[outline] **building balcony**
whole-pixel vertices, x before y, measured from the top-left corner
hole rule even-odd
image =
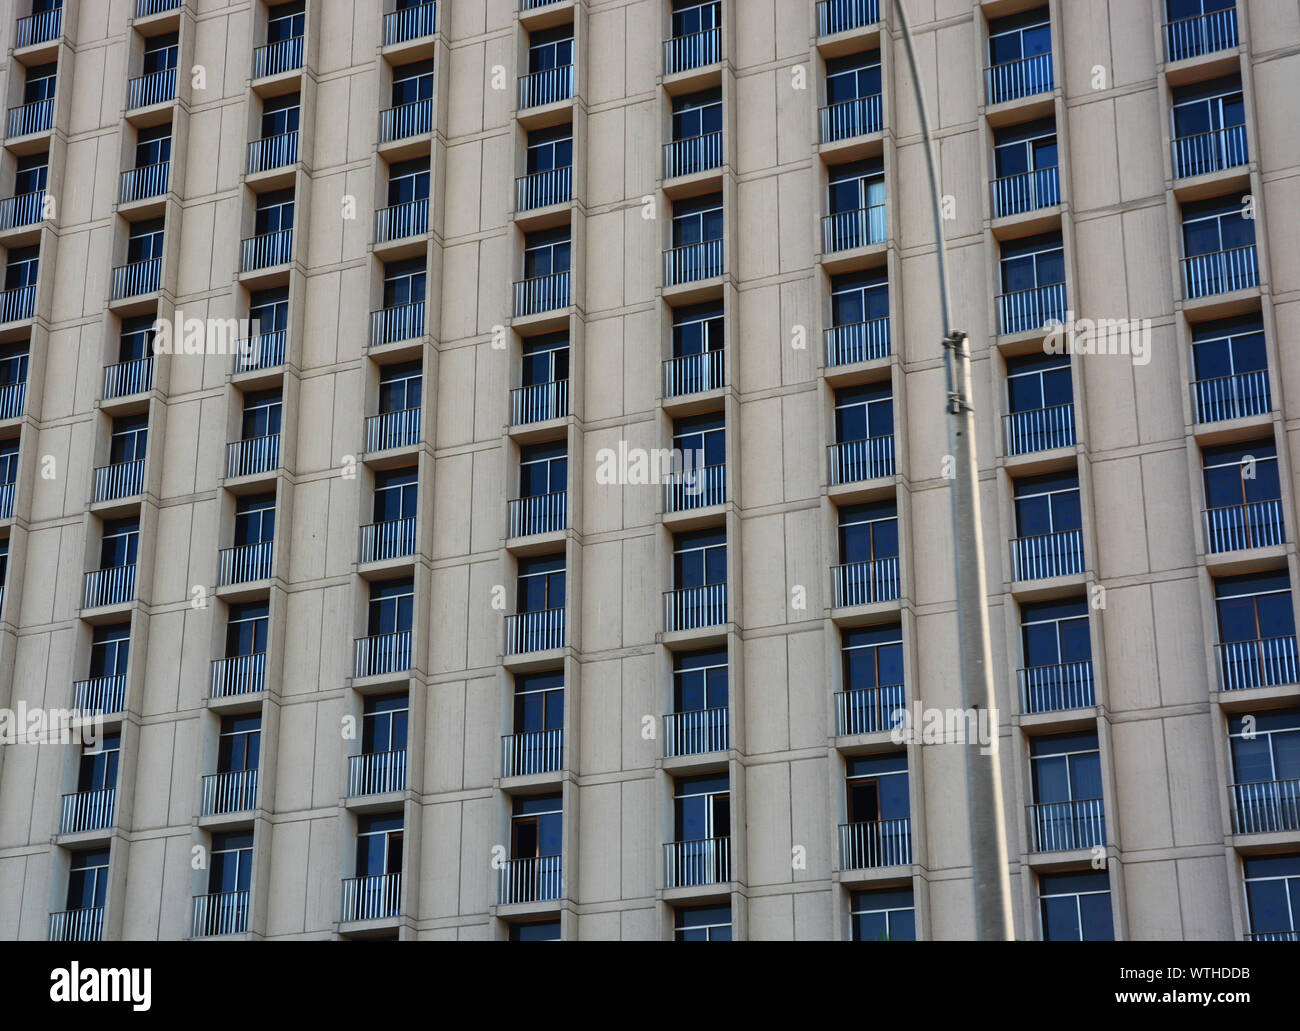
[[[720,463],[715,465],[698,467],[692,466],[685,470],[669,474],[664,483],[665,492],[664,509],[666,514],[684,512],[724,504],[726,500],[726,464]]]
[[[1021,712],[1026,715],[1086,708],[1095,704],[1093,663],[1090,659],[1065,663],[1025,667],[1017,671],[1019,686]]]
[[[152,388],[153,356],[118,363],[105,367],[103,376],[102,395],[105,401],[134,395],[146,392]]]
[[[252,175],[295,164],[298,160],[299,146],[299,131],[293,131],[251,141],[248,147],[248,174]]]
[[[724,270],[724,243],[721,238],[673,247],[665,251],[665,286],[670,287],[714,278],[722,275]]]
[[[420,199],[379,209],[375,214],[375,243],[385,243],[425,234],[428,230],[429,203],[427,199]]]
[[[20,417],[23,413],[25,408],[26,382],[20,382],[0,385],[0,421]]]
[[[14,509],[15,483],[12,482],[0,484],[0,519],[9,519],[13,517]]]
[[[434,35],[436,31],[437,3],[432,1],[385,14],[383,22],[383,45],[387,47]]]
[[[723,161],[723,138],[721,130],[694,137],[672,141],[664,145],[664,178],[669,179],[697,174],[722,167]]]
[[[1219,668],[1220,690],[1227,691],[1296,684],[1300,682],[1300,659],[1297,652],[1297,641],[1294,635],[1262,639],[1222,643],[1216,646]]]
[[[816,6],[818,33],[819,38],[875,24],[879,21],[879,0],[819,0]]]
[[[402,447],[414,446],[419,443],[421,435],[421,408],[410,408],[367,417],[365,426],[366,452],[371,453]]]
[[[371,347],[417,339],[425,334],[425,302],[417,301],[412,303],[383,308],[371,312]]]
[[[1272,499],[1209,509],[1204,512],[1207,553],[1218,553],[1282,545],[1286,539],[1281,499]]]
[[[563,167],[541,171],[519,177],[515,179],[516,212],[523,212],[569,202],[572,198],[572,166]]]
[[[551,650],[563,647],[565,642],[565,610],[561,607],[524,612],[507,616],[505,626],[506,632],[505,653],[511,655]]]
[[[899,560],[897,555],[870,560],[853,562],[831,567],[834,608],[843,608],[897,600],[900,592]]]
[[[1175,179],[1196,177],[1246,165],[1248,161],[1248,149],[1246,129],[1244,125],[1236,125],[1173,139],[1171,143],[1173,173]]]
[[[433,111],[433,99],[424,99],[381,110],[379,114],[379,142],[383,144],[426,134],[432,131]]]
[[[1239,41],[1236,11],[1234,6],[1165,23],[1164,34],[1167,61],[1175,62],[1238,46]]]
[[[887,234],[885,204],[879,204],[863,208],[833,213],[822,217],[823,252],[828,254],[883,243]]]
[[[218,586],[228,586],[237,584],[254,582],[270,578],[273,570],[273,541],[264,541],[226,548],[219,551]]]
[[[404,672],[411,668],[412,656],[412,635],[410,630],[385,633],[356,639],[354,654],[354,677],[358,679]]]
[[[1300,941],[1300,928],[1281,931],[1263,932],[1254,932],[1248,933],[1244,936],[1246,941]]]
[[[361,525],[360,531],[359,562],[363,564],[385,561],[410,556],[415,553],[416,530],[416,518],[413,516]]]
[[[568,65],[543,70],[519,77],[519,109],[523,110],[568,100],[573,97],[573,65]]]
[[[1063,323],[1067,314],[1065,283],[1052,283],[997,295],[999,315],[999,332],[1004,335],[1040,330],[1050,319]]]
[[[294,233],[293,229],[289,228],[245,238],[241,242],[241,259],[240,272],[244,273],[282,265],[292,261]]]
[[[350,756],[348,762],[348,781],[347,796],[353,798],[404,791],[407,783],[407,752],[405,748],[375,753],[362,753]]]
[[[552,729],[506,735],[502,737],[502,778],[527,776],[563,770],[563,729]]]
[[[1085,568],[1082,531],[1075,529],[1017,538],[1011,540],[1013,579],[1019,582],[1082,574]]]
[[[1192,385],[1193,403],[1197,422],[1202,424],[1268,414],[1271,409],[1271,395],[1267,370],[1253,371],[1194,381]]]
[[[73,683],[73,707],[82,712],[99,713],[107,715],[123,712],[126,692],[126,676],[121,674],[89,678]]]
[[[991,183],[992,203],[993,218],[1011,217],[1061,204],[1058,166],[1047,167],[994,179]]]
[[[663,849],[664,873],[664,889],[685,888],[725,883],[731,880],[731,850],[729,836],[664,843]]]
[[[504,860],[498,870],[497,904],[502,906],[558,900],[562,896],[561,855],[547,855],[525,858]]]
[[[181,8],[186,0],[135,0],[134,7],[134,18],[138,20]]]
[[[1233,829],[1235,834],[1253,834],[1300,830],[1300,780],[1290,779],[1229,785],[1233,804]]]
[[[895,474],[894,439],[893,434],[828,445],[831,486],[836,486],[891,476]]]
[[[840,871],[850,871],[909,865],[912,861],[910,817],[839,825]]]
[[[867,321],[830,327],[825,331],[826,363],[828,367],[833,367],[886,358],[891,352],[889,317],[881,317]]]
[[[1254,243],[1241,247],[1181,258],[1183,278],[1184,296],[1188,300],[1257,287],[1259,283],[1259,275],[1257,251]]]
[[[135,596],[136,565],[134,564],[112,567],[86,572],[84,579],[82,609],[89,609],[130,602]]]
[[[246,890],[215,893],[193,897],[191,917],[190,938],[202,938],[247,933],[250,904],[250,893]]]
[[[152,293],[159,289],[161,274],[161,258],[153,258],[116,267],[112,271],[112,299],[116,301],[129,297]]]
[[[206,775],[202,779],[200,816],[225,815],[250,811],[257,807],[258,769],[250,769]]]
[[[217,700],[265,691],[266,652],[256,652],[216,659],[212,662],[210,697]]]
[[[16,50],[52,41],[60,36],[62,29],[62,6],[51,10],[35,13],[17,20],[14,46]]]
[[[664,72],[666,76],[694,69],[706,67],[721,60],[721,47],[720,30],[717,26],[666,40],[664,44]]]
[[[231,478],[268,473],[279,468],[280,462],[280,434],[276,433],[232,442],[227,447],[226,477]]]
[[[303,65],[304,37],[297,36],[255,48],[253,53],[252,78],[258,79],[299,69]]]
[[[728,621],[727,583],[716,583],[695,587],[687,587],[665,592],[665,632],[669,633],[724,625]]]
[[[0,200],[0,233],[37,224],[43,221],[46,191],[41,190],[13,196]]]
[[[120,174],[119,200],[121,204],[127,204],[163,195],[169,190],[170,160],[126,170]]]
[[[175,97],[177,76],[176,68],[170,68],[132,78],[128,82],[127,111],[133,110],[172,101]]]
[[[33,318],[34,313],[36,290],[36,284],[0,291],[0,323],[6,323]]]
[[[859,688],[834,693],[837,736],[851,736],[876,733],[892,730],[905,715],[905,689],[903,684]]]
[[[1076,443],[1076,435],[1073,403],[1068,403],[1042,408],[1011,412],[1003,417],[1006,454],[1012,456],[1072,446]]]
[[[991,106],[1051,91],[1054,87],[1052,54],[1046,53],[991,66],[986,69],[987,103]]]
[[[284,364],[287,352],[287,333],[283,330],[240,339],[232,370],[233,375],[275,368]]]
[[[97,942],[102,940],[104,913],[104,907],[91,907],[51,913],[49,917],[47,939],[51,942]]]
[[[385,919],[396,917],[401,914],[401,873],[390,873],[347,878],[342,881],[341,891],[340,920],[344,923]]]
[[[880,94],[854,98],[824,106],[819,109],[820,143],[825,144],[883,131],[882,98]]]
[[[565,379],[511,389],[511,426],[521,426],[566,417],[569,413],[569,382]]]
[[[721,389],[725,385],[724,352],[720,349],[694,354],[677,356],[666,360],[663,364],[664,374],[664,398],[669,399]]]
[[[567,491],[557,491],[508,501],[508,534],[511,539],[558,532],[567,528]]]
[[[6,124],[6,137],[12,138],[51,130],[53,121],[54,99],[49,98],[8,109]]]
[[[1103,847],[1107,844],[1103,804],[1100,798],[1033,804],[1027,806],[1029,829],[1029,850],[1036,853],[1063,851]]]
[[[570,303],[570,272],[567,270],[533,277],[514,282],[514,318],[520,318],[568,307]]]
[[[713,708],[670,713],[663,715],[664,758],[673,758],[727,751],[730,747],[729,734],[729,710],[726,706]]]
[[[113,825],[115,804],[115,787],[106,789],[79,792],[62,795],[62,801],[59,828],[59,834],[72,834],[108,828]]]
[[[143,490],[145,459],[137,459],[95,468],[94,473],[93,499],[95,503],[131,497],[141,494]]]

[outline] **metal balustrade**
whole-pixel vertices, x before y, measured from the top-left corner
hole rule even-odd
[[[909,865],[912,861],[910,818],[898,818],[885,820],[839,825],[840,869],[845,871]]]
[[[1015,581],[1025,581],[1080,574],[1085,570],[1082,531],[1076,529],[1015,538],[1011,541],[1013,576]]]
[[[508,501],[509,538],[518,538],[561,531],[567,528],[567,491],[557,491]]]
[[[401,912],[401,873],[390,873],[349,878],[342,880],[340,911],[341,923],[385,919],[399,916]]]
[[[265,690],[266,652],[247,653],[213,660],[211,673],[210,698],[219,699],[260,692]]]
[[[115,800],[115,788],[104,789],[66,794],[62,796],[59,830],[59,834],[71,834],[104,829],[112,826],[114,820]]]
[[[248,272],[284,264],[292,260],[294,230],[290,228],[246,238],[241,241],[241,272]]]
[[[1071,446],[1076,443],[1076,433],[1073,403],[1058,405],[1009,413],[1003,417],[1006,454],[1011,456]]]
[[[25,406],[26,382],[0,385],[0,420],[15,418],[23,414]]]
[[[73,707],[83,712],[100,713],[107,715],[124,711],[126,687],[126,676],[121,674],[102,676],[74,682],[73,687]]]
[[[567,307],[570,303],[570,271],[565,271],[532,277],[514,282],[514,317],[518,318]]]
[[[376,310],[371,313],[371,347],[416,339],[423,336],[425,332],[425,301],[419,301]]]
[[[421,435],[421,408],[411,408],[367,417],[365,430],[367,454],[400,447],[412,446],[419,443]]]
[[[284,364],[287,351],[287,333],[283,330],[240,339],[238,343],[238,350],[234,357],[233,374],[270,369]]]
[[[130,461],[115,463],[95,468],[94,475],[93,500],[99,502],[130,497],[140,494],[143,490],[144,471],[145,459],[137,459]]]
[[[1031,804],[1028,808],[1031,852],[1050,852],[1103,847],[1107,842],[1102,798]]]
[[[1233,806],[1233,821],[1234,833],[1241,834],[1267,833],[1300,830],[1300,780],[1289,779],[1229,785]]]
[[[720,130],[693,137],[672,141],[664,145],[664,178],[668,179],[695,174],[722,167],[722,134]]]
[[[498,870],[497,905],[509,905],[557,900],[562,897],[561,855],[547,855],[526,858],[503,860]]]
[[[135,0],[134,17],[139,19],[181,8],[186,0]]]
[[[13,517],[15,484],[11,483],[0,484],[0,519],[8,519]]]
[[[34,313],[36,286],[32,285],[14,288],[0,292],[0,323],[5,323],[32,318]]]
[[[1017,670],[1022,715],[1092,707],[1095,703],[1093,665],[1091,659],[1072,662],[1026,667]]]
[[[520,11],[526,11],[533,10],[551,5],[560,2],[560,0],[520,0]]]
[[[119,195],[120,203],[126,204],[166,194],[169,187],[170,161],[165,161],[126,170],[121,173]]]
[[[227,446],[226,476],[230,478],[266,473],[278,469],[280,464],[280,433],[234,441]]]
[[[256,808],[258,781],[258,769],[233,771],[203,776],[201,788],[201,816],[223,815],[248,811]]]
[[[258,47],[253,51],[253,65],[252,78],[257,79],[302,68],[303,58],[304,36],[297,36]]]
[[[49,917],[47,939],[52,942],[96,942],[102,940],[104,912],[103,907],[90,907],[51,913]]]
[[[1271,396],[1267,369],[1210,378],[1193,382],[1192,390],[1197,423],[1207,423],[1267,414],[1272,409]]]
[[[42,132],[50,131],[52,127],[54,98],[49,98],[8,109],[6,124],[6,136],[10,138]]]
[[[1171,141],[1174,178],[1188,178],[1207,174],[1245,165],[1248,161],[1248,149],[1245,125],[1236,125],[1176,138]]]
[[[885,358],[891,353],[889,317],[880,317],[870,320],[830,327],[825,331],[826,355],[827,365],[831,367]]]
[[[1257,287],[1259,283],[1258,257],[1255,245],[1251,245],[1182,258],[1181,262],[1185,297],[1191,299]]]
[[[557,771],[563,769],[563,729],[552,729],[506,735],[502,737],[502,777],[526,776]]]
[[[383,22],[383,46],[389,46],[411,41],[435,34],[436,26],[437,3],[432,1],[385,14]]]
[[[888,731],[899,725],[906,715],[904,684],[853,689],[834,693],[837,736],[848,736]]]
[[[103,399],[108,400],[146,392],[152,388],[153,356],[118,363],[105,367],[103,378]]]
[[[39,190],[6,198],[0,201],[0,231],[7,231],[43,222],[46,191]]]
[[[662,723],[664,736],[664,757],[669,758],[726,751],[730,748],[729,735],[729,711],[725,706],[664,714]]]
[[[673,286],[713,278],[724,274],[724,243],[721,238],[669,248],[665,253],[665,286]]]
[[[412,631],[406,630],[363,637],[355,640],[354,677],[363,678],[406,671],[411,668],[412,654]]]
[[[517,387],[511,390],[511,425],[518,426],[565,417],[569,414],[568,379]]]
[[[573,65],[568,65],[539,71],[519,77],[519,101],[518,106],[521,110],[572,99],[573,93]]]
[[[358,797],[404,791],[407,783],[407,752],[405,748],[381,752],[356,754],[349,757],[347,797]]]
[[[112,273],[112,299],[116,300],[154,292],[159,289],[161,274],[161,258],[153,258],[131,263],[113,268]]]
[[[726,582],[695,587],[683,588],[665,592],[665,632],[689,630],[721,625],[727,623],[728,611]]]
[[[831,35],[874,24],[879,21],[879,0],[819,0],[816,6],[818,29],[818,36]]]
[[[896,600],[899,596],[900,580],[898,557],[892,556],[871,560],[857,561],[831,567],[834,607],[839,608]]]
[[[1291,929],[1286,931],[1264,932],[1256,932],[1248,933],[1244,936],[1246,941],[1300,941],[1300,929]]]
[[[1300,658],[1298,658],[1296,636],[1290,635],[1256,640],[1222,643],[1216,646],[1221,690],[1228,691],[1271,686],[1289,685],[1300,683]]]
[[[682,471],[670,473],[665,480],[665,513],[682,512],[724,504],[726,500],[726,467],[724,462],[709,466],[692,466]]]
[[[424,99],[381,110],[379,114],[379,143],[386,143],[432,132],[433,103],[431,99]]]
[[[379,209],[375,213],[375,237],[377,244],[406,238],[427,233],[429,204],[428,199],[419,199]]]
[[[830,253],[883,243],[887,237],[886,216],[886,205],[878,204],[862,208],[828,214],[822,218],[823,241],[823,253]]]
[[[720,60],[721,39],[719,30],[717,26],[666,40],[664,44],[664,75],[670,75],[685,71],[704,67],[716,63]]]
[[[1050,91],[1054,88],[1053,64],[1051,52],[1024,58],[991,66],[986,69],[987,101],[990,106]]]
[[[882,131],[882,98],[880,93],[863,97],[853,98],[824,106],[819,109],[820,142],[824,144]]]
[[[1048,168],[1036,169],[994,179],[991,184],[993,218],[1008,217],[1061,204],[1060,192],[1059,167],[1053,166]]]
[[[724,352],[720,349],[695,354],[683,355],[668,359],[663,363],[664,373],[664,398],[672,398],[721,389],[725,385]]]
[[[135,597],[136,564],[120,566],[110,567],[87,572],[84,577],[82,608],[88,609],[130,602]]]
[[[412,516],[362,525],[360,529],[359,562],[365,563],[384,561],[413,555],[415,551],[416,519]]]
[[[895,474],[894,439],[893,434],[828,445],[831,485],[840,485],[891,476]]]
[[[1000,333],[1005,335],[1042,329],[1050,319],[1063,322],[1066,316],[1066,292],[1064,283],[1053,283],[997,295],[1000,320]]]
[[[299,143],[299,131],[292,131],[251,141],[248,146],[248,171],[250,175],[294,164],[298,161]]]
[[[516,178],[515,183],[516,210],[520,212],[541,208],[556,204],[566,203],[572,199],[572,166],[563,167],[536,172]]]
[[[1164,23],[1164,34],[1167,60],[1171,62],[1179,61],[1209,53],[1238,46],[1239,40],[1235,6]]]
[[[17,19],[14,46],[15,50],[51,41],[59,37],[62,30],[62,7],[36,13]]]
[[[1216,553],[1281,545],[1285,542],[1284,520],[1280,498],[1208,509],[1204,512],[1207,552]]]
[[[176,96],[176,68],[170,68],[128,79],[127,111],[172,101]]]
[[[731,850],[729,837],[708,838],[665,843],[663,847],[664,875],[664,885],[666,889],[725,883],[731,880]]]
[[[565,610],[561,607],[546,609],[507,615],[505,633],[506,637],[505,654],[518,654],[555,649],[564,646],[565,634]]]
[[[193,898],[190,932],[191,938],[200,938],[247,933],[250,902],[250,892],[245,890],[200,895]]]
[[[273,571],[273,542],[265,541],[227,548],[219,550],[219,567],[218,586],[252,582],[270,578]]]

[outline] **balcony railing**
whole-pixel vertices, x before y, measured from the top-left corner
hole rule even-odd
[[[1245,939],[1249,941],[1300,941],[1300,929],[1288,929],[1290,930],[1267,932],[1253,932],[1245,934]]]
[[[828,445],[831,485],[839,485],[892,476],[895,471],[893,434]]]
[[[412,635],[410,630],[387,633],[360,638],[355,640],[354,677],[359,678],[395,673],[410,670],[412,658]]]
[[[34,306],[36,291],[36,285],[31,285],[14,288],[0,292],[0,323],[6,323],[31,318],[34,313]]]
[[[15,484],[11,482],[9,483],[0,484],[0,519],[8,519],[13,517]]]
[[[303,57],[304,37],[297,36],[258,47],[253,51],[253,67],[252,78],[256,79],[291,71],[302,67]]]
[[[727,751],[729,747],[729,709],[725,706],[713,708],[687,711],[665,714],[663,718],[664,744],[664,757],[669,758]]]
[[[47,939],[52,942],[96,942],[102,940],[102,933],[104,913],[103,907],[93,907],[50,913]]]
[[[258,769],[249,769],[208,775],[202,778],[201,799],[201,816],[230,814],[254,810],[257,804]]]
[[[514,282],[514,316],[518,318],[567,307],[570,303],[570,272],[567,270],[533,277]]]
[[[240,339],[239,349],[234,358],[233,374],[237,374],[274,368],[284,364],[287,351],[287,332],[281,330]]]
[[[724,242],[721,238],[669,248],[665,253],[665,286],[673,286],[713,278],[724,274]]]
[[[1050,320],[1064,321],[1066,314],[1066,292],[1064,283],[1053,283],[997,295],[1000,317],[1000,333],[1006,335],[1041,329]]]
[[[1258,370],[1195,381],[1192,386],[1197,423],[1207,423],[1266,414],[1271,410],[1271,395],[1267,370]]]
[[[112,714],[124,711],[126,687],[126,676],[121,674],[106,676],[102,676],[74,682],[73,689],[73,707],[83,712]]]
[[[836,735],[843,736],[877,733],[894,729],[905,714],[905,687],[899,684],[855,689],[835,693],[836,725]]]
[[[62,26],[62,6],[51,10],[35,13],[29,16],[19,18],[16,25],[15,50],[54,40],[60,35]]]
[[[1280,545],[1286,542],[1281,500],[1273,499],[1205,510],[1206,547],[1209,554]]]
[[[44,219],[45,191],[39,190],[6,198],[0,201],[0,231],[6,231],[39,223]]]
[[[382,243],[428,233],[428,199],[419,199],[379,209],[375,214],[375,242]]]
[[[1028,805],[1031,852],[1049,852],[1100,847],[1107,843],[1102,799],[1085,799]]]
[[[1257,252],[1254,243],[1241,247],[1181,258],[1185,297],[1191,299],[1257,287],[1259,282],[1259,274]]]
[[[341,923],[392,918],[401,915],[401,873],[391,873],[350,878],[342,880],[340,916]]]
[[[69,834],[104,829],[112,826],[114,819],[115,787],[62,795],[59,834]]]
[[[161,258],[153,258],[116,267],[112,270],[112,299],[116,300],[153,292],[159,289],[161,273]]]
[[[404,791],[407,783],[407,752],[405,748],[381,752],[356,754],[349,757],[347,793],[349,797],[356,797]]]
[[[694,137],[672,141],[664,145],[665,179],[691,175],[721,167],[722,163],[722,131],[715,131]]]
[[[1233,802],[1234,834],[1248,834],[1300,830],[1300,779],[1273,781],[1230,785]]]
[[[271,577],[273,568],[273,541],[264,541],[227,548],[219,550],[219,574],[218,585],[222,586],[259,581]]]
[[[137,459],[96,468],[94,474],[94,489],[93,496],[95,503],[135,496],[143,492],[144,467],[145,459]]]
[[[693,467],[669,474],[665,481],[665,513],[671,513],[687,511],[724,504],[726,500],[726,467],[724,462],[709,466]]]
[[[858,209],[832,213],[822,218],[823,239],[823,253],[830,253],[883,243],[887,236],[886,219],[886,205],[880,204]]]
[[[165,161],[126,170],[121,174],[120,185],[120,203],[125,204],[158,196],[166,193],[169,187],[170,161]]]
[[[502,736],[502,777],[517,777],[557,771],[563,768],[563,729],[542,730]]]
[[[134,17],[138,19],[149,17],[153,15],[177,9],[183,6],[184,0],[135,0]]]
[[[128,82],[127,110],[132,110],[174,100],[176,89],[176,68],[170,68],[132,78]]]
[[[390,412],[368,417],[366,421],[366,452],[370,453],[418,444],[421,436],[421,409],[417,407]]]
[[[1095,704],[1093,669],[1091,659],[1065,663],[1026,667],[1018,670],[1021,711],[1024,715],[1091,707]]]
[[[431,99],[418,100],[380,111],[379,132],[379,143],[386,143],[432,132],[433,103]]]
[[[721,625],[728,621],[727,583],[716,583],[697,587],[691,587],[665,592],[665,632],[681,631]]]
[[[510,500],[508,504],[509,537],[514,538],[557,532],[567,528],[567,491],[557,491]]]
[[[664,871],[664,885],[666,889],[725,883],[731,880],[731,853],[729,836],[664,843],[663,849]]]
[[[880,93],[868,96],[849,99],[821,107],[819,111],[820,127],[820,142],[824,144],[882,131],[882,98]]]
[[[0,420],[15,418],[23,414],[25,406],[26,382],[19,382],[0,386]]]
[[[294,164],[298,161],[299,141],[299,132],[293,131],[251,141],[248,150],[248,171],[250,175]]]
[[[1298,658],[1296,637],[1292,635],[1255,640],[1223,643],[1215,646],[1218,657],[1221,689],[1226,691],[1300,683],[1300,662]]]
[[[816,6],[819,37],[830,35],[874,24],[879,21],[879,0],[819,0]]]
[[[371,347],[416,339],[423,336],[425,331],[425,301],[416,302],[379,309],[371,313]]]
[[[870,560],[853,562],[832,567],[832,575],[834,607],[841,608],[896,600],[899,596],[899,558],[894,556]]]
[[[556,649],[564,646],[565,636],[565,611],[562,606],[506,616],[506,654],[519,654]]]
[[[111,567],[87,572],[84,578],[82,608],[88,609],[130,602],[135,596],[136,565],[134,564]]]
[[[717,26],[669,39],[664,43],[665,59],[664,75],[670,75],[680,72],[703,67],[716,63],[720,60],[720,30]]]
[[[872,822],[845,824],[839,826],[840,846],[840,869],[845,871],[909,865],[912,861],[910,818],[897,818]]]
[[[724,352],[720,349],[695,354],[683,355],[668,359],[664,363],[664,398],[672,398],[721,389],[725,383],[724,362]]]
[[[265,687],[266,652],[258,652],[225,657],[212,661],[210,695],[214,700],[264,691]]]
[[[1059,167],[1053,166],[994,179],[991,184],[993,214],[995,218],[1012,216],[1060,204]]]
[[[413,555],[415,551],[416,521],[414,516],[361,525],[360,530],[359,562],[364,563],[378,562]]]
[[[511,390],[511,425],[518,426],[565,417],[569,414],[568,393],[568,379],[517,387]]]
[[[105,367],[103,379],[103,399],[108,400],[148,392],[152,388],[153,356],[146,357],[118,363]]]
[[[1203,175],[1245,165],[1248,161],[1248,149],[1245,125],[1235,125],[1173,139],[1171,144],[1173,153],[1173,170],[1175,178],[1186,178]]]
[[[522,110],[570,99],[573,94],[573,65],[569,65],[543,70],[519,77],[519,109]]]
[[[248,921],[250,905],[249,891],[242,890],[195,896],[193,900],[190,935],[193,939],[247,933]]]
[[[825,332],[827,366],[831,367],[884,358],[891,353],[889,317],[881,317],[866,321],[830,327]]]
[[[227,445],[227,478],[267,473],[280,467],[280,433],[238,440]]]
[[[994,105],[1049,91],[1054,88],[1052,54],[1046,53],[992,66],[986,69],[988,104]]]
[[[49,98],[8,109],[6,125],[6,136],[10,138],[41,132],[49,131],[52,127],[54,98]]]
[[[566,166],[558,168],[541,171],[518,177],[515,182],[516,210],[521,212],[545,207],[570,201],[572,197],[572,166]]]
[[[547,855],[527,858],[504,860],[498,871],[498,884],[497,905],[508,905],[555,900],[561,898],[562,884],[561,855]]]
[[[436,21],[437,3],[432,1],[385,14],[383,24],[383,46],[389,46],[433,35],[436,31]]]
[[[1004,426],[1006,453],[1011,456],[1071,446],[1076,443],[1076,435],[1073,403],[1058,405],[1009,413],[1004,416]]]
[[[1074,529],[1012,539],[1013,578],[1017,581],[1025,581],[1080,574],[1085,570],[1082,530]]]
[[[1164,25],[1167,61],[1173,62],[1237,46],[1239,40],[1235,6],[1177,20]]]
[[[292,259],[294,231],[290,228],[246,238],[241,241],[241,272],[246,272],[273,267],[287,263]]]

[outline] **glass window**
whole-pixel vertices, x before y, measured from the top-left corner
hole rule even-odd
[[[1044,941],[1114,941],[1108,871],[1090,871],[1039,874],[1039,883],[1042,927]]]
[[[915,941],[915,914],[913,892],[910,888],[887,888],[851,892],[850,912],[853,941]]]

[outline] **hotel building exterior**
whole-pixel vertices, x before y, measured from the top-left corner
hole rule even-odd
[[[911,82],[896,14],[885,0],[285,0],[11,0],[0,23],[7,99],[0,167],[0,707],[102,712],[102,746],[14,743],[0,747],[0,939],[952,939],[974,933],[962,747],[892,734],[897,715],[961,706],[933,224]],[[907,0],[938,145],[956,319],[971,340],[1001,766],[1017,938],[1281,940],[1300,937],[1300,667],[1295,630],[1297,483],[1290,457],[1300,403],[1300,138],[1300,8],[1282,0]],[[156,334],[156,321],[195,326],[192,349]],[[1074,321],[1074,353],[1051,346],[1050,321]]]

